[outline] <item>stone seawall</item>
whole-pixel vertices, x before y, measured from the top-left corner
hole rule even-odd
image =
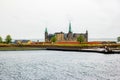
[[[45,49],[50,50],[63,51],[71,51],[84,52],[92,52],[103,53],[107,54],[105,53],[110,54],[115,54],[115,53],[119,54],[120,53],[120,49],[118,50],[110,49],[112,50],[107,50],[104,48],[84,48],[70,47],[48,47]]]

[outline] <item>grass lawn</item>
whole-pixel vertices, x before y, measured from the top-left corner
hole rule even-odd
[[[17,51],[30,50],[42,50],[42,48],[29,47],[0,47],[0,51]]]

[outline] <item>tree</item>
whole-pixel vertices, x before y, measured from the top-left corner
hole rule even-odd
[[[118,36],[117,41],[120,42],[120,37],[119,38]]]
[[[0,38],[0,43],[4,42],[3,41],[1,35]]]
[[[77,41],[81,42],[79,43],[84,42],[84,38],[81,34],[77,39]]]
[[[57,38],[56,40],[56,36],[54,36],[51,38],[51,42],[56,42]]]
[[[5,41],[7,44],[12,42],[12,39],[10,35],[7,35]]]

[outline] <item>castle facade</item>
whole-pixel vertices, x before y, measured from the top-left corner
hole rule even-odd
[[[68,33],[58,32],[57,32],[53,34],[48,34],[47,27],[45,30],[45,42],[51,42],[51,38],[55,36],[56,38],[56,42],[77,42],[77,38],[80,36],[82,36],[84,38],[84,42],[88,42],[88,33],[87,29],[85,33],[73,33],[71,29],[71,23],[69,23],[69,29]]]

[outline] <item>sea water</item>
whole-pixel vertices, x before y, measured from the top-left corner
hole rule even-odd
[[[120,54],[101,54],[97,53],[79,52],[74,52],[52,51],[41,50],[39,51],[0,51],[0,80],[120,80]]]

